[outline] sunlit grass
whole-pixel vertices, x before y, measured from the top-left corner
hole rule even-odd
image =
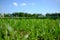
[[[60,25],[58,21],[59,20],[47,19],[0,19],[0,33],[1,37],[0,35],[0,40],[58,40],[60,37]]]

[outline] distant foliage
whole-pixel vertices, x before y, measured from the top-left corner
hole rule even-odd
[[[21,12],[14,12],[16,13],[8,14],[4,14],[4,17],[17,17],[28,18],[39,18],[44,19],[45,18],[56,19],[60,17],[60,13],[46,13],[46,15],[45,16],[41,14],[35,13],[34,14]],[[3,14],[2,16],[0,12],[0,17],[3,17]]]
[[[46,16],[47,18],[56,19],[60,17],[60,13],[50,13],[52,14],[47,13]]]

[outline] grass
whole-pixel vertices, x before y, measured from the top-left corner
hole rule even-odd
[[[60,40],[60,28],[59,23],[60,23],[58,19],[57,20],[49,19],[11,19],[5,18],[7,19],[0,19],[0,40]]]

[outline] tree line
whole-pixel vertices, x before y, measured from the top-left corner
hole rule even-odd
[[[20,12],[17,12],[10,14],[11,13],[5,14],[2,15],[2,13],[0,13],[0,18],[3,17],[11,17],[9,18],[15,17],[26,18],[45,18],[56,19],[60,17],[60,13],[47,13],[44,15],[36,13],[33,14],[29,13]]]

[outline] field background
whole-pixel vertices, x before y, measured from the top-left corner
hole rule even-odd
[[[57,20],[51,19],[18,19],[8,18],[10,19],[6,18],[7,19],[2,18],[4,19],[0,18],[0,40],[60,40],[60,20],[59,22],[60,19],[55,19]]]

